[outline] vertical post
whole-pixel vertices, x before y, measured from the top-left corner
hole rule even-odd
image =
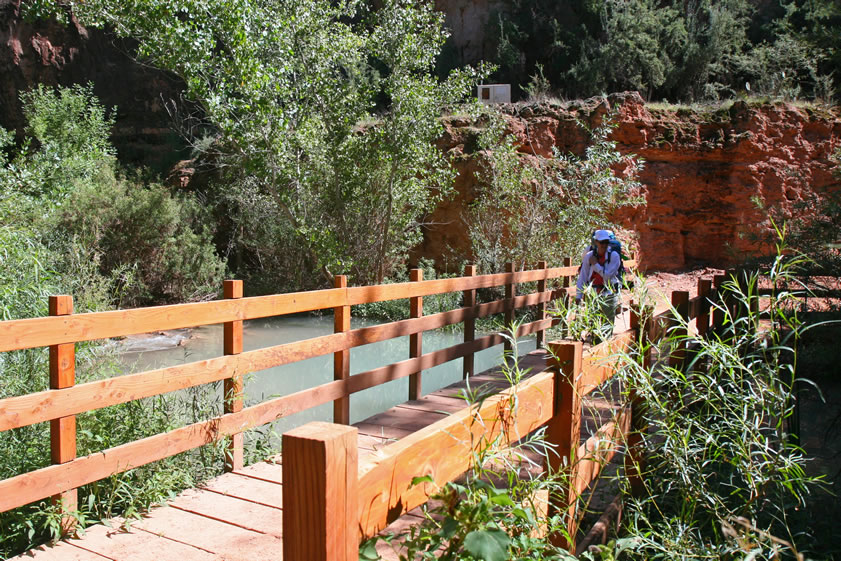
[[[334,353],[334,380],[347,380],[350,375],[349,358],[350,352],[348,348],[343,349]],[[346,395],[333,401],[333,415],[334,423],[348,425],[350,420],[349,410],[350,404],[350,395]],[[340,333],[350,331],[350,324],[351,312],[350,306],[339,306],[334,309],[334,333]],[[344,275],[336,275],[334,278],[334,288],[347,288],[347,277]]]
[[[723,275],[714,275],[713,284],[716,294],[716,300],[717,306],[713,311],[713,328],[719,330],[723,326],[725,319],[725,311],[727,308],[727,303],[724,294],[724,286],[727,279],[727,275],[721,274]]]
[[[570,300],[570,296],[568,291],[564,290],[561,298],[563,299],[563,310],[569,310]],[[562,288],[568,289],[571,285],[571,277],[565,275],[562,279]],[[561,337],[565,339],[568,335],[566,323],[562,321]],[[571,257],[563,257],[563,267],[570,267],[572,262]]]
[[[699,312],[695,322],[699,337],[703,337],[708,333],[710,318],[710,303],[709,299],[711,294],[712,281],[709,279],[698,278]]]
[[[537,321],[543,321],[546,317],[546,302],[541,302],[537,307]],[[544,345],[545,329],[541,329],[536,332],[536,348],[539,349]],[[537,290],[540,294],[546,291],[546,279],[545,278],[538,280]],[[537,268],[545,271],[547,268],[547,261],[538,261]]]
[[[474,374],[475,352],[471,352],[463,358],[463,380]],[[464,342],[475,341],[475,317],[465,318],[464,325]],[[475,310],[476,302],[476,289],[464,290],[463,297],[464,308]],[[475,265],[465,265],[464,277],[471,277],[476,276],[477,268]]]
[[[626,454],[624,459],[625,469],[633,494],[638,495],[643,490],[644,454],[642,435],[644,428],[644,420],[642,416],[643,403],[634,387],[629,391],[630,416],[631,414],[630,429],[626,445]],[[644,368],[648,368],[650,352],[648,344],[648,326],[643,324],[643,311],[639,304],[632,303],[630,309],[630,328],[636,331],[636,339],[639,346],[639,352],[643,353],[642,362]]]
[[[563,276],[562,287],[567,288],[571,286],[570,277],[568,276]],[[570,267],[572,262],[571,257],[563,257],[563,267]]]
[[[357,431],[355,427],[318,422],[313,422],[287,432],[282,436],[283,462],[283,558],[291,560],[324,561],[356,561],[358,557],[358,538],[359,510],[357,489],[358,481],[358,466]]]
[[[582,365],[583,343],[568,341],[550,343],[551,358],[550,367],[555,371],[553,417],[547,422],[546,440],[556,446],[555,453],[547,455],[548,470],[552,474],[563,474],[567,482],[566,492],[550,498],[549,515],[561,514],[569,536],[557,535],[550,536],[552,543],[574,552],[577,529],[577,492],[575,484],[578,460],[575,456],[581,440],[581,396],[579,381]]]
[[[76,416],[67,416],[50,420],[51,450],[51,459],[53,464],[63,464],[75,459],[77,451],[76,444]],[[62,389],[71,387],[75,385],[75,342],[49,346],[49,357],[50,389]],[[72,296],[66,295],[49,296],[49,315],[54,316],[66,316],[73,314],[73,301]],[[52,497],[54,503],[60,502],[62,511],[65,515],[78,509],[78,494],[76,489],[70,489]],[[75,526],[75,521],[72,517],[64,516],[61,525],[63,534],[71,533]]]
[[[240,412],[243,407],[243,374],[235,374],[231,377],[224,379],[223,385],[224,397],[224,414]],[[242,319],[223,323],[223,345],[224,355],[236,355],[242,353],[243,347],[243,324]],[[230,472],[243,469],[243,437],[242,433],[233,434],[225,452],[225,471]],[[224,280],[223,285],[223,295],[225,299],[240,299],[243,295],[243,282],[239,280]]]
[[[671,351],[669,359],[669,365],[673,367],[678,368],[682,365],[686,357],[686,337],[687,333],[686,328],[681,326],[681,321],[686,322],[688,317],[689,293],[686,291],[674,291],[671,295],[671,304],[675,308],[676,316],[672,320],[671,328],[669,334],[669,338],[671,342]]]
[[[504,316],[505,329],[509,329],[512,325],[514,321],[515,313],[513,305],[513,300],[516,295],[516,285],[512,282],[506,282],[505,287],[506,310]],[[511,342],[507,339],[504,344],[504,348],[505,356],[512,352],[517,352],[512,347]],[[505,268],[506,273],[513,274],[515,271],[515,267],[514,263],[507,263]]]
[[[418,400],[422,395],[422,371],[419,371],[409,376],[409,400]],[[422,356],[422,332],[410,335],[409,350],[410,358],[416,358]],[[423,314],[423,297],[419,296],[410,298],[410,318],[420,318]],[[419,282],[423,280],[423,269],[412,269],[410,272],[410,281],[415,282]]]

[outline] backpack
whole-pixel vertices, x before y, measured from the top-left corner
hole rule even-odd
[[[628,259],[628,256],[624,255],[622,242],[615,235],[611,230],[610,232],[610,238],[608,242],[608,247],[606,255],[609,261],[611,251],[612,252],[618,252],[620,259],[620,265],[616,277],[620,284],[624,286],[624,280],[625,270],[624,261]],[[591,235],[589,247],[587,251],[597,252],[597,245],[594,238],[595,234],[595,230]]]

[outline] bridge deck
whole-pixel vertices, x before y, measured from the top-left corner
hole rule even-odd
[[[19,556],[14,560],[34,559],[38,561],[104,561],[212,560],[243,561],[277,560],[282,558],[282,458],[277,457],[216,478],[196,488],[185,491],[163,506],[154,508],[140,520],[131,521],[126,529],[123,519],[113,520],[110,526],[100,524],[88,528],[82,537],[62,541],[53,546],[42,546]],[[465,403],[460,394],[464,387],[463,382],[446,387],[417,400],[404,403],[358,423],[360,459],[384,446],[465,407]],[[497,368],[471,377],[471,388],[486,384],[497,391],[509,385]],[[546,354],[542,351],[534,351],[520,358],[520,367],[536,373],[544,369]],[[421,519],[410,512],[389,528],[405,527]],[[586,422],[581,431],[584,439],[592,433],[595,425]],[[596,408],[611,407],[606,402]]]

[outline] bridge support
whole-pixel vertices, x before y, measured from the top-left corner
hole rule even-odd
[[[359,540],[358,467],[357,431],[356,427],[319,422],[313,422],[283,434],[282,440],[283,458],[283,558],[292,561],[358,561]]]

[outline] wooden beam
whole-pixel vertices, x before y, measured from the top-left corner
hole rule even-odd
[[[699,308],[696,320],[696,329],[700,337],[705,337],[709,329],[710,317],[710,299],[712,292],[712,281],[708,279],[699,278],[697,286],[698,288],[698,296],[700,300]]]
[[[334,380],[339,381],[347,380],[350,376],[350,347],[334,351],[333,358],[333,364]],[[351,330],[351,306],[339,306],[334,309],[334,333],[345,333]],[[350,424],[350,399],[348,395],[337,399],[333,403],[333,419],[334,423],[346,425]],[[347,276],[337,274],[334,278],[334,288],[347,288]]]
[[[685,325],[689,314],[688,310],[689,294],[687,291],[673,291],[671,295],[671,304],[674,309],[674,314],[668,334],[670,342],[671,350],[669,358],[669,366],[679,369],[686,359],[686,342],[687,331]]]
[[[581,428],[581,390],[579,382],[582,365],[583,346],[581,342],[566,342],[550,342],[551,359],[550,366],[556,374],[554,388],[554,414],[547,424],[546,437],[547,442],[555,445],[556,454],[548,454],[546,468],[550,475],[563,478],[566,483],[566,491],[551,497],[549,508],[549,516],[560,515],[568,535],[557,534],[549,536],[554,544],[570,551],[574,551],[577,528],[577,509],[578,495],[575,488],[576,474],[578,459],[575,455],[579,447]]]
[[[53,464],[61,465],[74,460],[77,454],[76,431],[76,416],[67,416],[53,419],[50,423],[51,460]],[[63,389],[75,386],[75,343],[52,345],[49,350],[50,389]],[[69,514],[78,509],[78,494],[76,488],[69,488],[52,496],[53,504],[60,504],[60,510],[64,515],[61,522],[62,534],[66,535],[75,529],[75,521]],[[73,298],[68,295],[49,296],[49,314],[54,317],[71,315],[73,311]]]
[[[541,320],[546,318],[546,303],[540,303],[537,307],[537,319]],[[544,343],[544,339],[545,331],[538,331],[536,335],[536,348],[541,348]],[[537,284],[537,292],[542,293],[546,291],[546,279],[540,279]],[[547,269],[547,262],[542,260],[538,262],[537,267],[538,270],[543,270]]]
[[[505,285],[505,300],[511,304],[506,307],[504,315],[504,329],[508,330],[512,328],[514,321],[514,299],[516,295],[516,284],[513,283],[513,274],[515,271],[515,267],[514,263],[506,263],[506,272],[512,275],[512,282],[507,282]],[[510,340],[506,340],[504,344],[504,351],[505,361],[512,352],[516,352],[512,348],[512,344]]]
[[[355,427],[317,422],[313,422],[283,434],[283,558],[290,560],[325,561],[356,561],[358,557],[357,523],[358,517],[358,468],[357,431]]]
[[[422,395],[422,370],[410,375],[409,382],[409,389],[408,398],[410,401],[419,399]],[[422,356],[422,332],[410,335],[409,346],[409,354],[410,358],[416,358]],[[410,299],[410,318],[419,318],[423,316],[423,296],[415,296]],[[413,282],[419,282],[423,281],[423,269],[412,269],[410,272],[410,280]]]
[[[551,372],[543,372],[533,376],[517,386],[447,417],[384,448],[359,468],[359,522],[360,540],[373,536],[403,513],[427,501],[430,494],[471,467],[474,453],[501,435],[504,442],[515,442],[543,425],[552,415],[552,391],[555,375]],[[426,475],[432,476],[433,482],[412,486],[412,478]],[[517,411],[511,411],[512,397],[516,395]]]
[[[463,291],[463,303],[464,309],[469,313],[465,316],[464,323],[464,343],[470,342],[475,339],[475,315],[477,311],[473,309],[476,305],[476,289],[472,289]],[[463,379],[466,379],[475,373],[475,359],[473,353],[464,356],[463,361]],[[471,264],[465,266],[464,277],[471,277],[476,276],[477,271],[477,267]]]
[[[243,384],[243,374],[235,371],[232,376],[224,379],[223,385],[224,413],[236,413],[242,410],[244,397]],[[223,347],[224,355],[228,356],[241,354],[243,350],[243,324],[242,319],[223,323]],[[224,471],[229,472],[243,469],[244,460],[243,435],[241,432],[231,435],[225,451],[225,460]],[[223,284],[223,295],[225,299],[241,299],[243,295],[243,282],[239,280],[225,280]]]

